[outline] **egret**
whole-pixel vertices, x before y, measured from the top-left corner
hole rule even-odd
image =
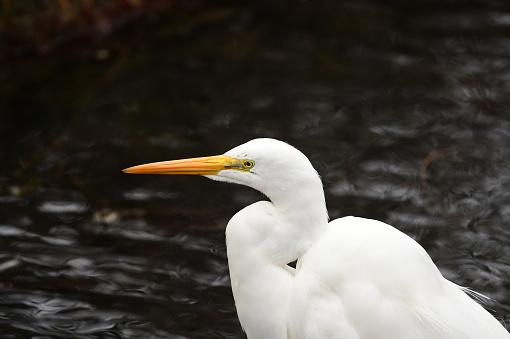
[[[427,253],[415,240],[391,226],[379,221],[356,217],[345,217],[329,221],[321,179],[306,156],[297,149],[282,141],[264,138],[255,139],[236,147],[222,155],[152,163],[127,168],[123,172],[145,174],[194,174],[220,181],[245,185],[260,191],[268,197],[270,201],[260,201],[246,207],[234,215],[228,223],[226,230],[227,255],[232,289],[239,320],[249,339],[433,339],[509,339],[510,335],[502,325],[472,297],[479,298],[483,296],[455,284],[444,278]],[[297,264],[295,270],[286,264],[295,260]]]

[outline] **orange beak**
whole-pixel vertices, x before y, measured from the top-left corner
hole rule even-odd
[[[141,174],[159,174],[204,175],[217,175],[219,171],[231,168],[237,161],[236,159],[223,155],[219,155],[217,156],[203,157],[169,161],[156,162],[130,167],[122,171],[126,173]]]

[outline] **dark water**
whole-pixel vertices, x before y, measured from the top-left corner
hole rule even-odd
[[[105,41],[77,41],[47,55],[7,62],[0,70],[0,162],[0,332],[2,338],[243,338],[230,290],[224,240],[225,223],[239,208],[264,197],[249,189],[193,177],[135,176],[122,174],[120,169],[145,162],[218,154],[255,137],[274,137],[290,142],[307,154],[323,178],[331,217],[354,215],[387,221],[421,242],[447,278],[499,300],[488,305],[499,319],[510,321],[510,6],[503,1],[389,1],[384,6],[375,1],[264,1],[260,2],[191,2],[188,7],[133,25]]]

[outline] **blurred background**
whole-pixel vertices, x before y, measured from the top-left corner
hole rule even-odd
[[[271,137],[287,141],[307,154],[323,179],[331,219],[351,214],[386,221],[422,243],[446,278],[496,299],[487,305],[499,320],[510,321],[510,6],[507,1],[489,0],[342,1],[325,0],[303,1],[107,0],[1,1],[0,50],[0,336],[8,338],[244,338],[231,295],[224,239],[225,224],[235,212],[264,196],[247,188],[214,182],[199,177],[137,176],[122,174],[121,169],[146,162],[219,154],[255,137]]]

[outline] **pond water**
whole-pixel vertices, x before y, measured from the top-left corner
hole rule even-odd
[[[197,2],[134,24],[106,40],[74,41],[47,55],[8,61],[0,73],[0,143],[0,333],[3,338],[244,338],[236,315],[229,282],[224,235],[225,224],[235,212],[264,196],[247,188],[214,182],[198,177],[138,176],[122,174],[121,169],[146,162],[219,154],[256,136],[283,139],[305,152],[323,178],[330,218],[352,215],[385,220],[423,244],[446,278],[496,299],[487,305],[500,320],[510,321],[510,7],[501,1],[390,1],[383,5],[376,1],[323,1]]]

